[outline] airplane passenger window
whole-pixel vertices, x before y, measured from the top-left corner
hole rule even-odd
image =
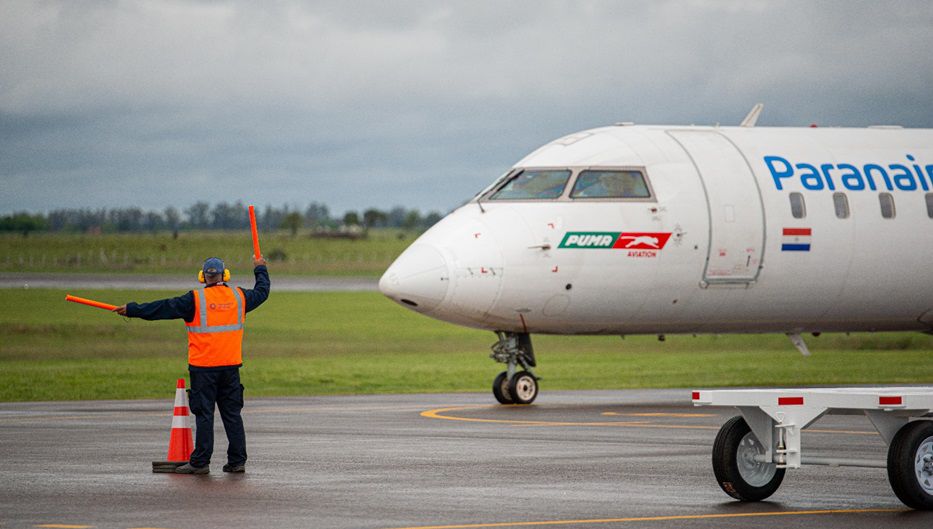
[[[580,173],[571,193],[571,198],[635,198],[639,199],[650,198],[651,195],[643,174],[636,170],[585,170]]]
[[[847,196],[843,193],[838,192],[833,194],[833,198],[836,217],[840,219],[845,219],[849,217],[849,206]]]
[[[805,218],[806,214],[805,200],[802,194],[798,192],[792,192],[789,196],[792,214],[793,218],[798,219]]]
[[[933,193],[927,193],[925,196],[928,215],[931,218],[933,218]]]
[[[882,217],[887,219],[894,218],[896,214],[894,201],[893,196],[889,193],[879,193],[879,200],[881,209]]]
[[[503,186],[490,196],[489,200],[518,200],[541,199],[555,199],[560,197],[571,174],[570,170],[525,170],[510,178]]]

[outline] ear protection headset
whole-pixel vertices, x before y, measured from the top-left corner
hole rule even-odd
[[[223,274],[222,281],[227,282],[230,280],[231,276],[229,269],[225,268]],[[206,283],[205,275],[202,269],[198,273],[198,281],[201,283]]]
[[[226,282],[230,280],[231,275],[230,271],[225,266],[222,260],[216,257],[211,257],[206,260],[203,265],[201,270],[198,273],[198,279],[200,283],[206,283],[205,272],[213,274],[223,269],[222,281]]]

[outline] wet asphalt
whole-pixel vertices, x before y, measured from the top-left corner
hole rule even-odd
[[[734,412],[728,409],[692,407],[689,390],[543,392],[534,405],[523,407],[494,405],[490,394],[465,394],[249,399],[244,413],[250,457],[245,475],[221,473],[226,442],[218,419],[217,445],[209,476],[151,474],[151,462],[166,457],[174,391],[169,386],[165,400],[37,403],[0,403],[0,527],[199,528],[232,527],[316,528],[501,527],[619,528],[874,527],[933,527],[933,512],[908,511],[893,495],[884,469],[809,467],[788,471],[782,487],[766,502],[742,504],[731,500],[715,484],[709,454],[718,429]],[[850,455],[857,458],[885,459],[885,445],[863,416],[830,416],[804,433],[804,455]]]

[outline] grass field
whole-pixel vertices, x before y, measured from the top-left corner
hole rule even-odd
[[[249,396],[486,391],[501,367],[486,357],[494,334],[441,323],[400,308],[377,293],[273,293],[268,302],[248,318],[243,377]],[[543,395],[554,389],[604,389],[653,387],[773,386],[784,385],[933,383],[933,337],[916,333],[869,335],[826,335],[808,340],[814,356],[804,359],[782,335],[670,337],[662,344],[652,337],[535,337]],[[186,376],[185,331],[181,321],[148,322],[124,319],[104,311],[63,302],[64,290],[6,290],[0,312],[0,401],[94,399],[171,398],[175,378]],[[180,293],[109,291],[80,291],[75,294],[117,304],[132,300],[143,301]]]
[[[248,230],[233,232],[208,231],[202,232],[181,232],[176,240],[171,233],[83,235],[79,234],[34,233],[25,238],[18,234],[0,233],[0,247],[4,250],[0,260],[0,272],[135,273],[190,273],[198,268],[205,257],[220,256],[233,271],[252,270],[252,245]],[[285,258],[274,261],[277,274],[346,275],[380,275],[414,239],[418,233],[391,229],[370,230],[368,238],[359,240],[311,238],[307,231],[292,237],[287,231],[261,232],[260,236],[263,254],[270,258],[281,252]]]

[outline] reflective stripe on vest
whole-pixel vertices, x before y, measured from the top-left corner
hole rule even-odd
[[[207,307],[205,289],[200,288],[200,299],[198,300],[200,321],[199,319],[200,326],[187,326],[189,333],[215,333],[241,330],[244,328],[243,323],[243,303],[240,292],[238,288],[232,287],[231,289],[235,297],[237,308],[237,323],[232,325],[207,325]]]

